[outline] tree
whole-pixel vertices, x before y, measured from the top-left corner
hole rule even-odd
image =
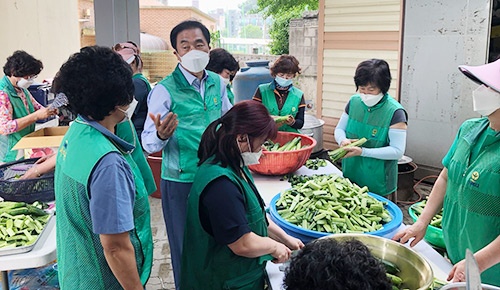
[[[262,38],[263,34],[263,33],[262,29],[258,26],[250,24],[249,24],[243,27],[242,27],[242,28],[239,34],[241,38]]]
[[[265,17],[272,17],[274,21],[269,30],[269,32],[271,39],[270,49],[272,54],[287,54],[289,51],[289,25],[290,19],[301,17],[302,12],[310,10],[318,10],[319,0],[257,0],[257,12],[263,12]]]
[[[214,48],[221,47],[221,40],[220,42],[221,37],[221,33],[218,29],[217,31],[214,31],[210,32],[210,43],[212,48]]]

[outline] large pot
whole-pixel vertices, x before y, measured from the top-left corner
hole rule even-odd
[[[303,128],[299,130],[301,134],[303,134],[313,138],[317,141],[316,146],[313,148],[312,153],[320,152],[323,148],[323,126],[325,122],[323,120],[319,119],[314,116],[309,114],[305,114],[304,124]]]

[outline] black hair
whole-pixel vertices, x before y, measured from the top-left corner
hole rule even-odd
[[[315,290],[319,289],[326,290],[391,290],[391,283],[387,278],[385,269],[381,262],[371,254],[368,248],[358,240],[337,241],[333,239],[326,238],[313,241],[307,244],[296,256],[292,258],[289,267],[285,270],[284,285],[286,290]]]
[[[299,62],[294,56],[285,54],[283,55],[282,55],[275,61],[270,69],[271,76],[275,77],[278,73],[293,74],[300,74],[301,70],[299,66]]]
[[[193,20],[187,20],[180,23],[173,28],[170,34],[170,38],[171,44],[174,50],[177,50],[177,42],[176,44],[178,34],[184,30],[193,29],[199,28],[201,30],[204,37],[207,42],[208,46],[210,43],[210,33],[206,26],[201,23],[201,22]]]
[[[391,79],[391,75],[388,63],[384,60],[380,59],[371,59],[362,62],[358,65],[355,72],[354,80],[356,87],[356,91],[361,86],[365,86],[371,84],[379,88],[383,94],[387,93],[390,87]]]
[[[238,71],[240,67],[238,62],[231,53],[226,50],[222,48],[216,48],[211,50],[209,54],[210,58],[209,62],[206,67],[206,69],[219,74],[225,69],[227,69],[230,71]],[[231,82],[234,77],[234,75],[231,75],[230,78]]]
[[[211,123],[204,132],[202,136],[198,151],[199,162],[198,165],[200,165],[212,156],[214,156],[214,163],[220,162],[223,167],[229,166],[236,172],[243,161],[239,147],[236,140],[238,134],[247,134],[250,144],[255,138],[262,137],[273,139],[277,134],[277,129],[276,124],[265,106],[260,102],[252,100],[245,100],[237,103],[225,114],[220,118]]]
[[[7,58],[7,61],[3,68],[3,71],[6,76],[10,76],[21,77],[37,75],[42,71],[43,65],[41,61],[35,58],[31,55],[21,50],[16,50],[12,55]]]
[[[123,61],[122,57],[110,48],[97,46],[89,46],[81,49],[79,53],[74,54],[62,65],[53,82],[53,92],[58,93],[63,92],[68,98],[69,102],[69,106],[74,113],[89,117],[97,121],[101,121],[113,111],[116,106],[124,106],[128,104],[132,101],[134,89],[132,78],[132,71],[129,65]]]

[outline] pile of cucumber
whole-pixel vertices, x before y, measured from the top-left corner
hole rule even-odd
[[[263,145],[264,149],[268,151],[272,151],[276,152],[285,151],[299,150],[299,149],[307,147],[307,145],[302,146],[301,143],[301,137],[296,137],[281,146],[281,144],[277,142],[275,143],[271,140],[266,140]]]
[[[22,202],[13,202],[5,201],[0,203],[0,250],[25,246],[33,244],[41,233],[50,216],[47,212],[43,210],[44,204],[37,202],[30,204]]]
[[[321,167],[326,167],[327,165],[326,160],[318,158],[314,158],[316,159],[308,159],[305,164],[304,166],[309,169],[316,170],[318,170],[320,166]]]
[[[390,222],[391,218],[383,203],[368,195],[368,188],[351,183],[349,179],[333,174],[292,177],[288,180],[292,183],[292,188],[282,192],[280,197],[276,202],[276,208],[279,215],[287,221],[305,229],[329,233],[359,233],[372,232],[381,229],[384,223]]]

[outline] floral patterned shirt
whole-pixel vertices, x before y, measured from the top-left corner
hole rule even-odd
[[[13,119],[13,108],[10,101],[9,95],[4,91],[0,91],[0,135],[6,135],[14,133],[18,131],[17,119]],[[28,108],[27,99],[24,93],[24,90],[16,90],[19,96],[23,102],[26,108]],[[35,111],[44,107],[40,104],[29,94],[29,98],[30,97],[34,107]]]

